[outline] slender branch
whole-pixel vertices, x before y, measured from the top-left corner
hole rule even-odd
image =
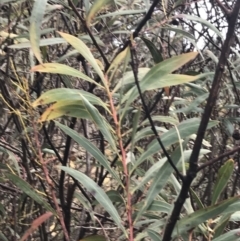
[[[191,184],[193,180],[196,176],[198,169],[198,160],[199,154],[204,136],[212,111],[217,99],[219,90],[221,85],[221,81],[225,68],[230,51],[230,46],[231,46],[238,17],[240,6],[240,1],[238,0],[235,5],[232,12],[228,19],[228,30],[226,38],[224,42],[218,64],[215,73],[210,94],[202,118],[198,131],[197,136],[189,162],[189,169],[187,173],[186,179],[182,186],[180,193],[175,203],[174,208],[167,224],[165,230],[162,241],[170,241],[174,227],[175,227],[184,203],[188,195]]]
[[[125,189],[127,197],[127,213],[129,229],[129,241],[134,241],[133,235],[134,233],[133,229],[132,212],[132,205],[131,200],[132,198],[130,188],[130,178],[127,166],[126,153],[123,143],[121,131],[121,127],[120,123],[116,109],[114,105],[112,93],[108,89],[107,91],[109,98],[112,115],[116,128],[116,134],[118,138],[119,147],[122,158],[122,163],[125,176],[126,180],[126,185]]]
[[[197,170],[198,172],[206,167],[211,165],[217,162],[218,161],[222,160],[223,158],[231,155],[240,150],[240,146],[239,146],[235,148],[230,151],[226,152],[221,155],[220,155],[217,157],[205,163],[199,167],[198,168]]]
[[[138,92],[142,102],[143,108],[149,121],[153,132],[156,137],[159,144],[162,149],[165,156],[167,157],[168,161],[174,170],[177,174],[178,177],[183,181],[184,181],[184,176],[179,172],[177,168],[174,164],[172,160],[162,142],[160,138],[156,129],[149,111],[144,99],[142,93],[139,83],[138,78],[138,65],[134,59],[134,56],[136,56],[136,51],[131,44],[130,47],[132,60],[132,64],[131,62],[134,77],[136,86],[137,86]],[[136,60],[136,57],[135,58]]]
[[[136,52],[131,43],[131,45],[130,45],[131,55],[132,60],[131,58],[132,64],[131,62],[134,77],[135,81],[143,107],[146,115],[150,123],[151,127],[152,130],[157,139],[158,142],[163,151],[164,155],[166,156],[168,161],[174,170],[177,174],[178,177],[183,181],[184,181],[185,177],[182,175],[174,164],[172,160],[164,146],[160,138],[156,129],[153,121],[151,117],[150,112],[147,106],[143,97],[141,89],[139,84],[138,77],[138,65],[136,57]],[[136,60],[136,61],[134,60],[135,58]]]
[[[49,193],[50,193],[56,209],[56,212],[57,214],[63,230],[64,236],[66,241],[70,241],[69,235],[65,225],[63,215],[57,200],[54,184],[49,176],[48,168],[47,167],[47,163],[43,158],[41,150],[41,146],[39,141],[38,134],[37,126],[36,126],[35,122],[33,122],[34,138],[36,146],[36,151],[38,155],[38,157],[42,166],[43,171],[46,179],[46,181],[48,184],[49,189]]]
[[[139,23],[135,30],[134,29],[133,36],[132,34],[133,39],[137,37],[142,29],[144,27],[148,20],[150,20],[155,8],[160,1],[163,1],[161,0],[154,0],[146,15],[144,17]],[[129,40],[125,42],[124,46],[120,49],[119,50],[116,55],[115,57],[121,52],[125,50],[129,45],[131,42],[130,38]]]

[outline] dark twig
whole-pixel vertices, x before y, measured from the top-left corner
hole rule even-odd
[[[80,20],[91,39],[93,43],[99,52],[101,56],[102,57],[105,64],[105,67],[106,65],[108,69],[110,65],[105,55],[99,46],[97,42],[92,33],[86,24],[85,20],[82,17],[76,8],[73,2],[71,1],[73,0],[68,0],[69,5]]]
[[[235,153],[236,151],[237,153],[240,149],[240,146],[238,146],[230,151],[226,152],[221,155],[220,155],[217,157],[203,164],[199,167],[198,168],[197,170],[198,172],[206,167],[211,165],[221,160],[225,157],[227,157]]]
[[[142,29],[145,25],[150,18],[151,20],[152,13],[153,15],[154,10],[157,5],[161,0],[154,0],[146,15],[144,17],[140,22],[135,30],[132,35],[133,39],[137,37]],[[130,45],[130,37],[124,44],[124,45],[120,47],[112,61],[113,62],[116,57]],[[95,86],[93,83],[89,91],[92,92],[95,87]],[[107,71],[110,66],[111,65],[106,65],[105,68],[105,72],[107,72]],[[100,78],[99,78],[95,81],[98,83],[100,82]]]
[[[174,164],[172,160],[164,146],[161,140],[155,127],[154,123],[152,119],[148,108],[146,104],[140,87],[138,79],[138,65],[136,55],[136,51],[132,45],[130,45],[131,57],[131,64],[135,81],[143,107],[143,108],[148,119],[150,123],[151,127],[152,130],[157,139],[158,142],[163,151],[164,155],[167,157],[168,161],[174,170],[177,174],[178,177],[183,181],[184,181],[184,177],[178,170]]]
[[[226,15],[228,18],[230,16],[231,12],[231,11],[226,8],[220,0],[215,0],[217,4]]]
[[[239,11],[240,7],[240,1],[238,0],[235,5],[229,17],[228,24],[228,30],[225,42],[224,43],[216,70],[210,93],[203,115],[198,131],[197,136],[189,162],[189,169],[187,173],[186,179],[182,186],[180,193],[175,203],[174,208],[167,224],[165,230],[162,241],[170,241],[171,239],[172,233],[178,219],[184,203],[188,195],[191,183],[196,176],[198,169],[198,158],[204,136],[213,108],[216,102],[221,84],[222,75],[223,75],[227,61],[230,51],[230,47],[233,40],[234,32],[237,21]]]

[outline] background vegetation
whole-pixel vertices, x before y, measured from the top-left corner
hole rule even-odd
[[[0,240],[67,240],[130,240],[163,240],[206,240],[223,241],[240,240],[239,159],[240,84],[239,79],[239,13],[240,1],[212,0],[180,0],[176,1],[164,0],[125,1],[121,0],[50,0],[33,1],[29,0],[0,0],[0,119],[0,151],[1,155],[0,170]]]

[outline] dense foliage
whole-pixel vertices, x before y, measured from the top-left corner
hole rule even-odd
[[[1,120],[0,129],[0,189],[1,193],[0,212],[0,240],[89,240],[155,240],[169,241],[174,240],[240,240],[239,232],[240,210],[239,191],[240,159],[239,106],[240,102],[239,59],[240,0],[177,0],[128,1],[118,0],[38,0],[0,0],[0,116]]]

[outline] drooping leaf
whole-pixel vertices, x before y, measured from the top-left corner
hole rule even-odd
[[[90,50],[83,41],[78,38],[68,34],[62,32],[58,32],[68,43],[72,45],[72,47],[79,51],[79,52],[89,63],[95,70],[101,79],[105,86],[107,85],[105,79],[104,75],[96,60],[95,59]]]
[[[214,32],[222,39],[223,39],[223,36],[219,30],[212,24],[208,21],[204,19],[193,15],[179,14],[178,17],[181,18],[181,17],[186,19],[198,22],[204,25],[210,29]]]
[[[185,37],[194,41],[195,41],[195,37],[191,34],[188,32],[181,29],[177,27],[165,26],[164,29],[168,29],[167,30],[175,32],[183,36],[184,37]]]
[[[56,215],[56,213],[54,209],[36,192],[34,190],[28,183],[19,177],[15,175],[10,173],[5,173],[6,177],[23,192],[31,198],[36,202],[42,206],[47,210]]]
[[[66,65],[61,64],[57,63],[44,63],[46,64],[34,66],[31,70],[31,71],[45,73],[53,73],[67,75],[80,78],[89,82],[92,83],[96,84],[98,87],[102,88],[102,86],[86,75],[79,71],[73,68]]]
[[[142,37],[141,38],[144,42],[148,48],[152,56],[155,63],[156,64],[161,62],[162,60],[163,62],[163,58],[160,52],[152,42],[146,38]]]
[[[70,129],[69,127],[59,123],[60,122],[55,121],[55,124],[60,128],[68,135],[80,145],[96,159],[109,173],[113,176],[115,180],[117,180],[120,185],[121,183],[121,181],[119,177],[111,167],[110,168],[109,162],[99,149],[92,143],[86,138],[78,133],[74,130]]]
[[[40,40],[40,29],[45,11],[47,2],[47,0],[43,0],[39,1],[35,1],[33,5],[33,8],[31,12],[30,23],[30,27],[29,32],[31,47],[34,54],[40,63],[42,63],[41,53],[40,50],[39,46]]]
[[[105,138],[109,143],[114,151],[117,153],[117,149],[116,146],[115,141],[112,135],[112,132],[114,132],[110,126],[110,124],[109,126],[104,118],[94,106],[83,96],[82,95],[82,100],[85,107],[87,111],[91,117],[93,121],[94,121]]]
[[[64,171],[73,177],[81,183],[96,199],[102,206],[110,215],[111,217],[120,229],[122,230],[126,237],[128,236],[126,231],[123,225],[122,226],[122,221],[116,209],[107,195],[104,191],[104,190],[99,187],[94,181],[84,174],[71,168],[63,166],[59,168]]]

